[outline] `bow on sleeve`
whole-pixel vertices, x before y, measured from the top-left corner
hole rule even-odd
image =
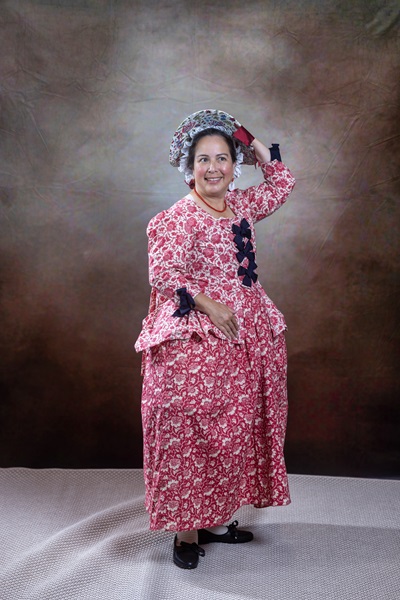
[[[182,317],[189,314],[191,310],[195,308],[195,302],[193,298],[187,291],[186,286],[177,290],[176,292],[180,299],[180,305],[178,309],[173,313],[172,317]]]

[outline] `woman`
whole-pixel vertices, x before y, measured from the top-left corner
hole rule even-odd
[[[192,191],[168,209],[155,216],[148,225],[151,296],[149,312],[135,348],[144,351],[142,409],[144,440],[144,470],[146,489],[146,507],[150,515],[150,528],[174,531],[173,561],[181,568],[196,568],[204,551],[200,546],[211,542],[238,543],[250,541],[253,533],[237,529],[237,521],[225,526],[239,507],[246,504],[262,507],[290,504],[283,450],[287,415],[285,325],[283,317],[261,287],[256,275],[254,223],[269,215],[283,204],[294,185],[294,179],[280,160],[278,144],[269,149],[251,135],[229,114],[214,110],[204,110],[189,116],[179,127],[171,143],[170,162],[182,171]],[[240,163],[251,164],[260,163],[265,182],[243,191],[233,189],[233,181],[240,173]]]

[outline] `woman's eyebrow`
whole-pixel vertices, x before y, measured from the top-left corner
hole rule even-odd
[[[203,154],[198,154],[197,157],[207,157],[210,155],[206,154],[202,153]],[[215,156],[228,156],[228,153],[220,153]]]

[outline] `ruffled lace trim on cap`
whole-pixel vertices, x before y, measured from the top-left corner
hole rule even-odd
[[[169,160],[171,165],[178,168],[185,176],[185,180],[190,186],[193,182],[193,172],[187,168],[188,151],[192,143],[194,135],[203,130],[209,128],[215,128],[223,131],[231,137],[234,141],[237,155],[236,166],[234,173],[234,178],[240,177],[241,171],[241,164],[252,165],[256,165],[257,162],[254,150],[248,142],[243,141],[243,134],[235,138],[235,134],[242,129],[244,129],[237,119],[223,111],[215,109],[206,109],[195,112],[184,119],[177,129],[171,142],[169,154]],[[231,185],[229,189],[233,189],[235,185]]]

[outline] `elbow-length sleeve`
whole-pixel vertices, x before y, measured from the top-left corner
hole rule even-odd
[[[201,337],[211,331],[218,336],[207,316],[194,309],[195,305],[194,297],[205,289],[206,283],[192,266],[196,261],[197,220],[190,215],[190,211],[178,202],[173,207],[155,216],[150,222],[147,229],[148,239],[149,279],[151,290],[149,313],[142,322],[142,329],[135,344],[136,351],[146,350],[169,339],[188,339],[195,333]]]
[[[185,220],[179,218],[179,214],[169,211],[164,211],[152,219],[147,227],[149,264],[149,280],[151,287],[157,290],[162,296],[175,301],[178,307],[173,316],[185,316],[194,306],[194,297],[202,291],[201,286],[190,277],[188,265],[194,244],[193,228],[189,218]]]
[[[295,179],[285,164],[276,159],[272,161],[260,164],[264,177],[264,182],[257,186],[253,186],[244,191],[246,198],[246,202],[249,206],[251,216],[254,222],[260,221],[271,214],[284,204],[295,184]]]

